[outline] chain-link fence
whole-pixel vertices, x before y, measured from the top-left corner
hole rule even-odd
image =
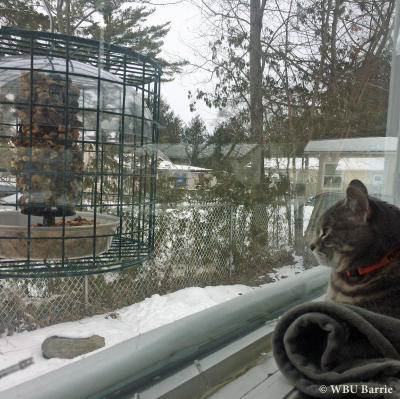
[[[291,229],[290,214],[286,205],[276,204],[263,205],[251,209],[241,206],[210,204],[189,204],[172,207],[159,207],[157,211],[155,250],[151,260],[139,267],[133,267],[118,273],[110,273],[78,277],[28,279],[22,278],[0,280],[0,286],[2,293],[0,301],[0,333],[29,330],[69,320],[75,320],[89,315],[106,313],[141,300],[156,293],[160,294],[191,286],[201,286],[224,283],[230,275],[254,266],[274,259],[281,249],[287,248],[291,241],[290,233]],[[259,242],[254,227],[263,232],[264,239]]]

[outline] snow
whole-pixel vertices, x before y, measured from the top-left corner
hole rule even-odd
[[[159,162],[158,170],[168,170],[187,171],[208,171],[211,169],[207,169],[193,166],[189,165],[183,165],[175,164],[172,162],[167,160],[163,160]]]
[[[3,336],[0,340],[0,370],[33,356],[34,364],[28,368],[16,372],[0,379],[0,391],[4,390],[85,357],[89,356],[97,351],[70,360],[66,359],[44,359],[41,352],[41,343],[48,337],[56,335],[66,337],[88,337],[95,334],[100,335],[105,338],[105,347],[99,350],[110,347],[125,340],[176,320],[255,290],[258,287],[250,287],[243,285],[231,285],[200,288],[196,287],[186,288],[179,291],[161,296],[157,294],[140,302],[116,311],[112,314],[99,315],[73,322],[63,323],[32,331],[19,333],[12,336]]]
[[[350,152],[363,154],[372,153],[377,153],[396,152],[397,144],[397,137],[360,137],[358,138],[330,139],[309,141],[305,148],[304,153],[343,153]]]
[[[267,274],[274,280],[272,281],[276,281],[293,276],[299,273],[304,270],[303,261],[303,257],[294,255],[295,263],[296,264],[283,266],[274,270],[275,271]]]
[[[339,160],[336,170],[339,171],[343,171],[347,170],[354,171],[358,170],[363,171],[384,171],[384,167],[385,159],[382,157],[360,158],[350,157],[348,158],[344,158]]]
[[[105,338],[105,347],[98,350],[99,351],[117,344],[123,341],[179,319],[198,312],[239,296],[244,295],[259,288],[242,285],[224,285],[226,286],[191,287],[161,296],[156,294],[138,303],[120,309],[114,312],[87,318],[72,322],[61,323],[29,332],[27,331],[9,336],[1,336],[0,341],[0,370],[15,364],[22,360],[32,357],[34,361],[33,365],[4,377],[0,379],[0,391],[10,388],[21,383],[49,372],[97,352],[95,351],[71,360],[65,359],[46,359],[42,356],[41,345],[46,338],[53,336],[59,336],[75,338],[82,338],[97,334]],[[295,264],[281,267],[268,274],[274,281],[294,275],[304,270],[302,258],[294,255]]]
[[[8,196],[0,199],[0,203],[15,204],[17,200],[21,195],[22,194],[18,194],[18,196],[15,194]]]

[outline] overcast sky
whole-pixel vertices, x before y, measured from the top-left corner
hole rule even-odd
[[[194,47],[198,51],[200,47],[204,46],[205,42],[199,38],[202,26],[202,19],[200,11],[188,1],[183,1],[176,4],[157,6],[155,12],[149,19],[149,23],[154,24],[158,24],[171,21],[171,28],[165,40],[163,55],[167,60],[178,60],[184,58],[194,63],[196,57],[193,50]],[[195,92],[197,88],[206,88],[209,77],[205,74],[198,71],[193,71],[193,67],[188,67],[182,75],[177,76],[173,82],[167,83],[163,83],[161,87],[161,95],[166,98],[171,107],[186,123],[198,113],[202,117],[211,133],[216,123],[218,112],[205,106],[201,101],[197,103],[196,112],[190,112],[189,108],[188,91]],[[161,0],[157,3],[168,3],[168,0]]]

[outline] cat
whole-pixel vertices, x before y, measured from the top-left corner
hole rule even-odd
[[[311,243],[310,248],[320,264],[332,267],[331,275],[326,300],[358,306],[369,310],[390,316],[400,318],[400,210],[396,207],[380,200],[370,197],[364,184],[358,180],[352,180],[348,186],[344,200],[340,201],[327,210],[319,219],[316,232],[317,238]]]

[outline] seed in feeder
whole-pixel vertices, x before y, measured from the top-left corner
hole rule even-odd
[[[75,141],[76,140],[79,138],[79,130],[77,129],[72,129],[72,137]]]
[[[18,185],[23,184],[25,183],[25,179],[24,176],[18,176],[16,179],[16,181]]]
[[[32,175],[31,180],[31,184],[37,186],[35,185],[39,185],[41,181],[41,176],[37,175]]]
[[[72,86],[71,81],[66,82],[64,77],[60,75],[40,73],[34,72],[33,77],[34,81],[31,87],[31,73],[23,74],[18,90],[19,102],[25,102],[32,97],[33,103],[52,104],[52,107],[42,106],[36,106],[31,109],[34,125],[31,130],[29,111],[29,107],[16,105],[17,113],[20,119],[20,124],[16,138],[10,139],[15,147],[15,159],[11,164],[18,172],[28,169],[49,171],[49,174],[45,176],[37,174],[31,177],[31,193],[28,193],[27,174],[19,176],[17,183],[18,190],[22,193],[22,199],[20,203],[25,207],[26,201],[30,198],[30,206],[40,203],[44,203],[48,206],[41,208],[35,207],[36,213],[52,209],[56,206],[72,206],[79,200],[82,189],[81,177],[61,176],[56,171],[70,170],[83,171],[83,154],[79,146],[73,143],[79,136],[79,130],[75,126],[83,126],[76,116],[77,110],[68,109],[66,116],[64,107],[71,105],[78,106],[79,89]],[[69,117],[69,124],[76,129],[65,129],[65,117]],[[31,146],[31,161],[28,165],[29,153],[25,150],[27,146]],[[67,83],[69,95],[67,104],[65,93]],[[28,139],[31,134],[36,140]],[[69,140],[65,140],[66,136]]]

